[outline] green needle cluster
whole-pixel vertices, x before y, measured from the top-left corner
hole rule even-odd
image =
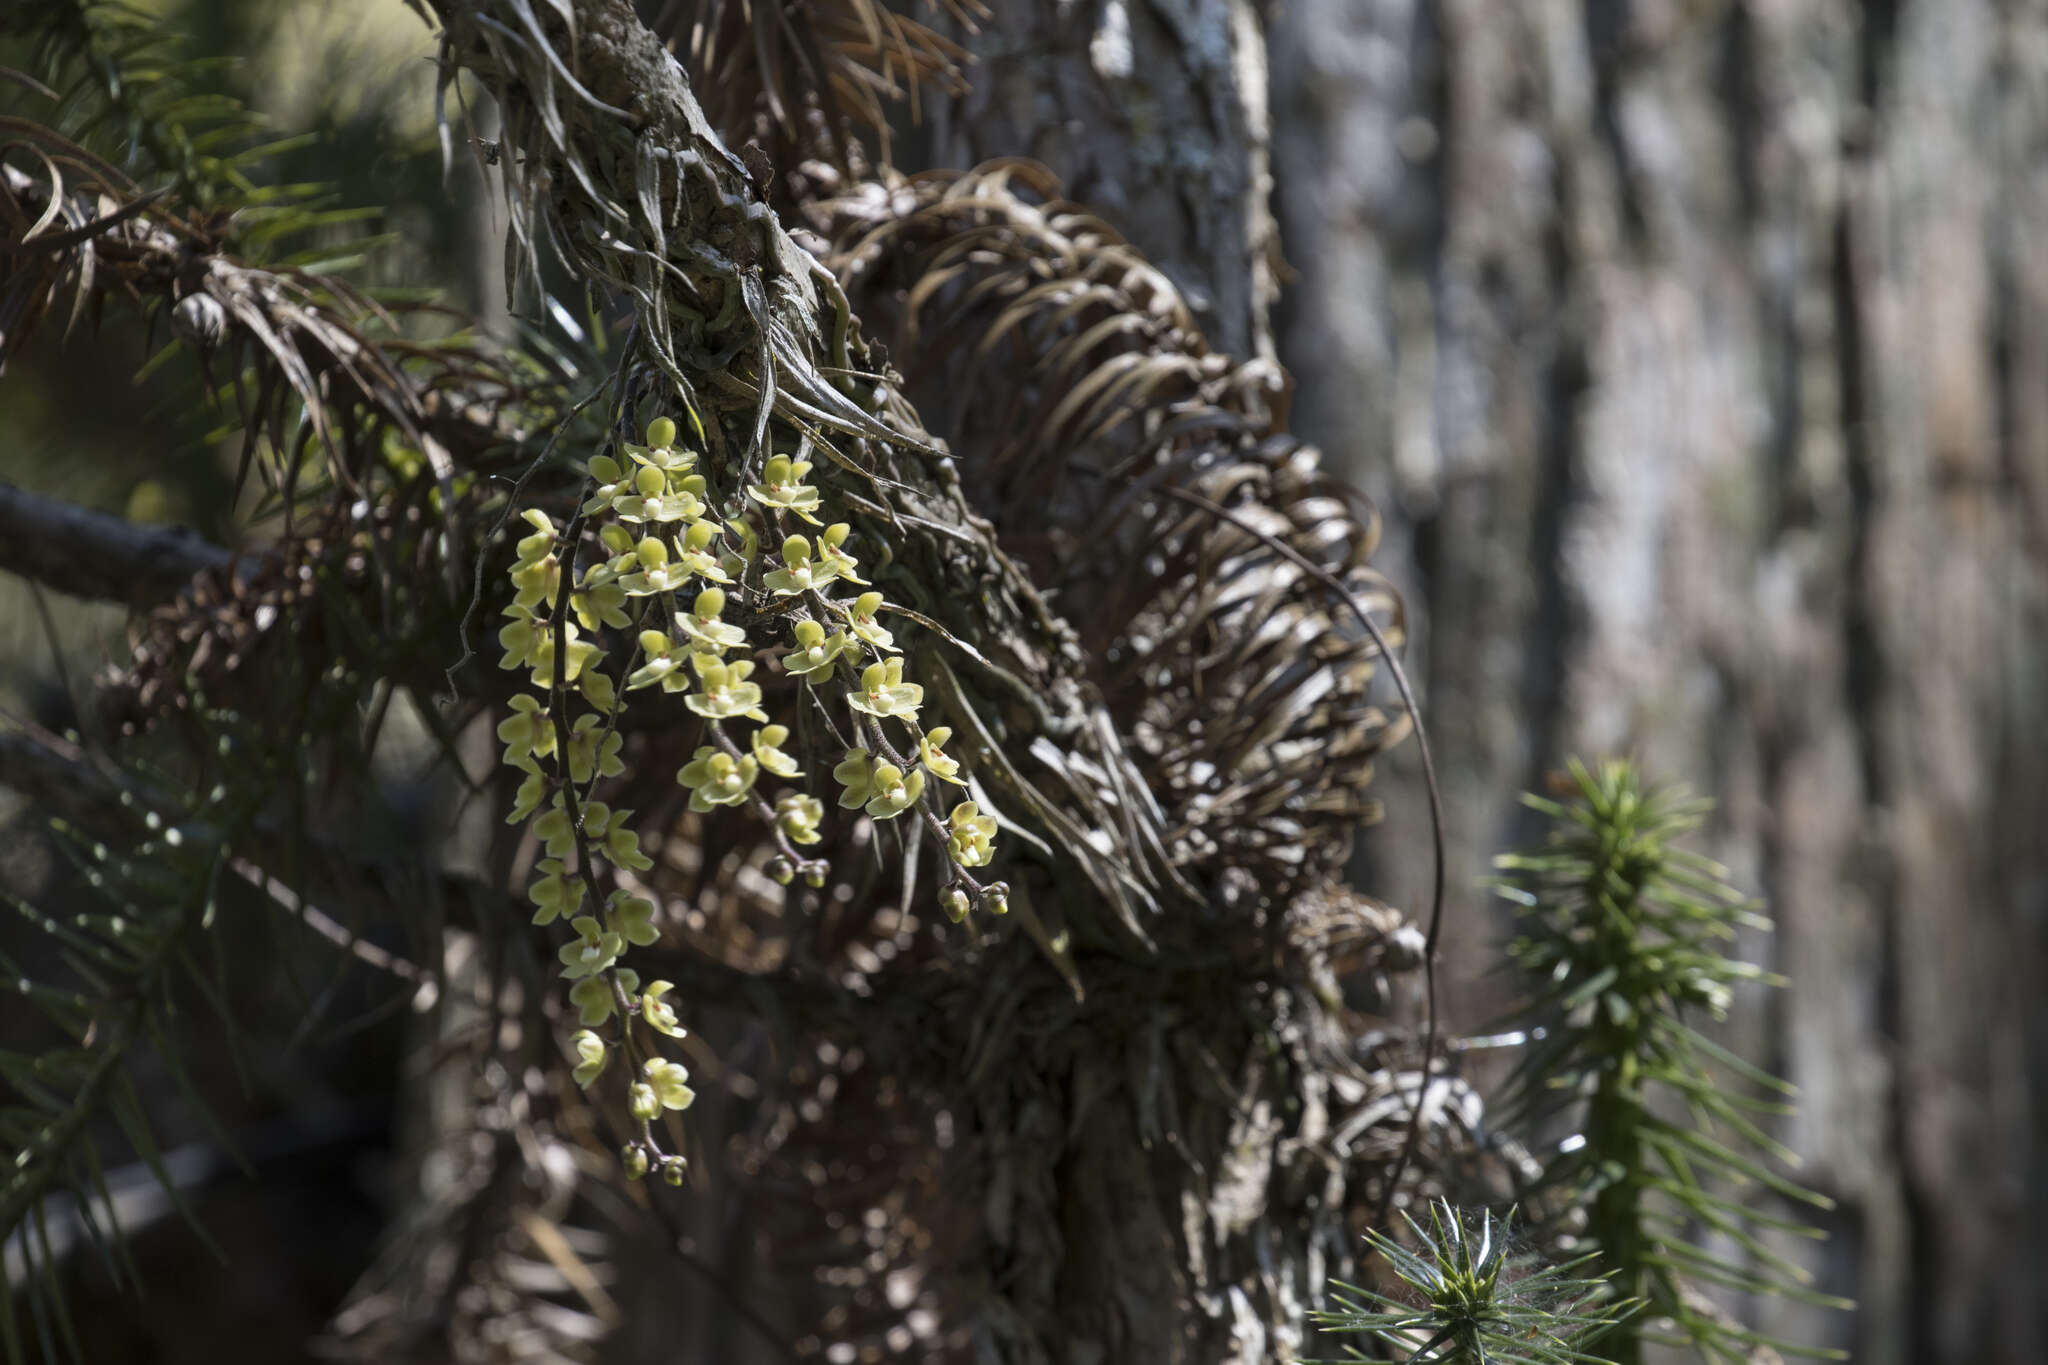
[[[1350,1285],[1339,1285],[1331,1309],[1315,1314],[1316,1324],[1328,1332],[1370,1334],[1405,1353],[1397,1358],[1415,1365],[1565,1365],[1602,1360],[1582,1349],[1627,1317],[1635,1306],[1608,1294],[1605,1276],[1589,1278],[1574,1275],[1591,1261],[1590,1255],[1559,1266],[1534,1267],[1510,1255],[1511,1214],[1499,1220],[1483,1210],[1475,1219],[1441,1201],[1431,1206],[1428,1232],[1403,1213],[1417,1244],[1413,1250],[1375,1231],[1366,1238],[1417,1302]]]
[[[1517,906],[1520,933],[1508,953],[1533,992],[1525,1020],[1533,1036],[1509,1089],[1507,1113],[1528,1125],[1572,1127],[1545,1172],[1544,1185],[1585,1209],[1587,1242],[1614,1277],[1615,1292],[1644,1299],[1648,1312],[1615,1333],[1605,1348],[1620,1365],[1636,1365],[1645,1340],[1690,1345],[1706,1360],[1746,1362],[1757,1347],[1824,1358],[1833,1354],[1764,1337],[1735,1323],[1706,1297],[1704,1285],[1844,1307],[1849,1304],[1808,1290],[1809,1273],[1762,1240],[1762,1228],[1817,1239],[1821,1231],[1750,1207],[1771,1194],[1826,1210],[1832,1203],[1778,1173],[1797,1159],[1759,1125],[1788,1111],[1792,1087],[1742,1061],[1692,1026],[1701,1015],[1722,1019],[1737,983],[1783,984],[1782,979],[1726,955],[1740,928],[1770,928],[1717,864],[1674,844],[1698,825],[1709,804],[1678,790],[1647,792],[1632,764],[1608,761],[1595,772],[1573,763],[1568,800],[1524,799],[1555,823],[1540,850],[1498,858],[1500,893]]]

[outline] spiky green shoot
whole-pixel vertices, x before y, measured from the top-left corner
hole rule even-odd
[[[1642,1297],[1649,1311],[1614,1334],[1605,1348],[1620,1365],[1636,1365],[1645,1340],[1691,1346],[1708,1361],[1746,1362],[1757,1345],[1819,1358],[1835,1354],[1763,1337],[1740,1326],[1698,1290],[1706,1284],[1842,1307],[1848,1303],[1806,1290],[1807,1272],[1757,1236],[1760,1225],[1814,1238],[1819,1230],[1752,1212],[1756,1186],[1823,1209],[1833,1205],[1773,1170],[1797,1159],[1759,1127],[1759,1116],[1787,1113],[1791,1087],[1743,1062],[1691,1027],[1699,1012],[1722,1019],[1738,983],[1783,984],[1781,978],[1725,955],[1739,928],[1770,928],[1718,865],[1672,842],[1697,827],[1710,804],[1674,789],[1647,793],[1632,764],[1607,761],[1594,773],[1574,761],[1568,802],[1524,798],[1556,823],[1541,850],[1499,858],[1501,894],[1516,904],[1521,932],[1508,951],[1531,989],[1531,1037],[1500,1111],[1528,1126],[1572,1126],[1545,1169],[1544,1185],[1586,1211],[1586,1240],[1613,1274],[1617,1292]],[[1738,1250],[1735,1256],[1698,1244],[1701,1236],[1720,1236]],[[1759,1099],[1729,1079],[1780,1097]]]
[[[1431,1205],[1429,1232],[1403,1214],[1417,1244],[1413,1250],[1373,1230],[1366,1239],[1421,1302],[1409,1302],[1354,1285],[1338,1284],[1333,1308],[1315,1313],[1314,1322],[1327,1332],[1370,1334],[1403,1353],[1397,1358],[1413,1365],[1568,1365],[1601,1361],[1583,1349],[1632,1311],[1633,1306],[1606,1293],[1605,1277],[1575,1277],[1590,1257],[1547,1268],[1520,1263],[1510,1257],[1510,1214],[1498,1220],[1484,1210],[1474,1218],[1441,1201]]]

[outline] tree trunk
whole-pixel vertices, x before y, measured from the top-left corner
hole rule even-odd
[[[2048,260],[2028,235],[2046,207],[2048,23],[2039,9],[1968,0],[1497,4],[1474,0],[1293,0],[1274,35],[1276,157],[1288,254],[1304,274],[1284,309],[1282,351],[1300,382],[1295,422],[1373,491],[1389,519],[1390,575],[1408,586],[1455,836],[1455,925],[1472,971],[1486,959],[1485,856],[1522,832],[1513,797],[1565,754],[1637,751],[1655,775],[1692,780],[1721,798],[1713,849],[1770,902],[1779,934],[1744,947],[1793,978],[1789,992],[1748,1001],[1737,1028],[1804,1092],[1787,1139],[1809,1159],[1803,1178],[1841,1200],[1827,1245],[1804,1251],[1823,1288],[1860,1299],[1858,1317],[1762,1304],[1746,1310],[1775,1330],[1874,1362],[2035,1361],[2048,1343],[2040,1297],[2042,1031],[2029,994],[2042,960],[2048,770],[2043,528],[2048,528]],[[1394,774],[1368,883],[1412,904],[1421,891],[1413,766]]]
[[[1052,5],[1041,0],[991,0],[991,16],[964,43],[977,56],[964,97],[937,102],[921,164],[964,169],[995,158],[1026,156],[1046,164],[1062,180],[1065,194],[1117,228],[1182,289],[1214,347],[1241,360],[1273,361],[1270,312],[1276,296],[1277,235],[1272,212],[1265,36],[1254,0],[1086,0]]]

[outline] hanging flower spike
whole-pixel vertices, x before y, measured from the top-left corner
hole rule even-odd
[[[591,565],[585,576],[585,587],[571,594],[570,605],[583,629],[594,631],[602,625],[622,630],[630,625],[630,619],[623,609],[629,595],[617,581],[604,581],[592,586],[589,579],[605,565]]]
[[[787,838],[798,844],[815,844],[822,840],[823,803],[812,795],[791,792],[778,799],[775,809],[778,827]]]
[[[675,425],[669,418],[658,418],[649,424],[646,445],[625,444],[624,448],[629,457],[640,463],[650,465],[667,471],[686,470],[694,466],[696,457],[694,452],[674,446],[677,435]],[[665,433],[666,439],[657,441],[653,435],[658,430]]]
[[[561,976],[572,981],[597,974],[613,966],[624,949],[624,941],[618,934],[606,931],[598,919],[588,915],[575,917],[571,923],[579,937],[558,949],[558,958],[564,965]]]
[[[759,550],[759,532],[754,524],[753,517],[749,515],[736,521],[728,528],[738,535],[738,546],[727,543],[722,549],[719,562],[722,568],[736,579],[743,575],[747,565],[753,561]]]
[[[565,875],[563,864],[557,859],[550,858],[539,862],[538,869],[543,875],[541,879],[528,888],[528,897],[538,907],[532,921],[536,926],[545,926],[560,917],[571,916],[582,902],[585,884],[581,877]]]
[[[551,860],[565,859],[576,851],[575,828],[568,815],[562,795],[557,794],[551,809],[533,824],[534,836],[543,841],[545,856]],[[603,810],[602,803],[593,803],[599,811]]]
[[[609,1059],[609,1048],[595,1033],[586,1029],[578,1032],[572,1041],[579,1060],[572,1073],[575,1081],[579,1087],[587,1088],[604,1070]]]
[[[514,605],[529,609],[553,601],[560,584],[560,563],[556,556],[549,554],[543,559],[529,563],[523,562],[512,571],[511,580],[516,590]]]
[[[979,813],[976,803],[968,801],[955,806],[948,818],[948,849],[953,861],[965,867],[986,866],[992,858],[993,840],[997,827],[994,818]]]
[[[788,727],[778,724],[770,724],[757,731],[751,743],[751,751],[763,770],[780,777],[789,778],[802,775],[795,759],[779,747],[790,737]]]
[[[609,675],[597,669],[586,669],[580,676],[578,687],[583,697],[596,710],[609,714],[617,709],[618,697],[615,685]]]
[[[781,551],[785,567],[763,575],[763,584],[780,597],[796,596],[828,581],[829,575],[820,573],[821,567],[813,563],[811,556],[811,542],[803,535],[793,535],[785,539]]]
[[[678,783],[691,791],[690,809],[701,814],[716,806],[736,805],[743,800],[758,778],[759,765],[750,755],[736,759],[713,747],[703,745],[678,773]]]
[[[920,685],[902,682],[903,662],[900,657],[891,657],[884,663],[871,664],[863,670],[859,690],[848,693],[848,701],[852,709],[878,718],[893,716],[915,721],[924,691]]]
[[[872,795],[864,808],[872,819],[881,820],[894,818],[913,806],[922,794],[925,784],[922,769],[914,769],[907,775],[893,764],[879,763],[872,769]]]
[[[687,1070],[679,1064],[658,1058],[650,1058],[643,1066],[644,1081],[653,1091],[663,1108],[673,1110],[686,1110],[694,1101],[694,1093],[686,1083],[688,1076]]]
[[[506,823],[514,825],[521,824],[537,811],[545,798],[548,788],[546,780],[537,767],[530,771],[517,790],[513,808],[506,818]]]
[[[618,580],[618,585],[629,597],[640,597],[675,591],[689,581],[689,571],[679,564],[671,564],[667,543],[659,537],[647,535],[636,544],[634,554],[639,566],[638,571],[624,574]]]
[[[586,465],[589,476],[597,485],[593,494],[579,509],[586,516],[609,511],[619,498],[631,495],[634,491],[630,477],[617,461],[608,456],[600,454],[592,458]]]
[[[873,793],[873,768],[869,752],[864,749],[848,750],[843,761],[834,767],[832,775],[844,788],[837,804],[843,809],[856,809],[865,805]]]
[[[534,528],[534,533],[523,538],[515,545],[519,564],[535,562],[550,554],[558,537],[557,529],[545,513],[536,508],[526,508],[521,513],[521,518]]]
[[[743,628],[723,622],[720,617],[727,600],[725,592],[716,586],[698,593],[690,613],[679,614],[676,625],[698,648],[715,654],[745,644],[747,638]]]
[[[851,530],[849,523],[840,522],[828,526],[821,537],[817,552],[820,563],[831,571],[831,575],[867,587],[867,581],[858,576],[858,562],[855,557],[844,551],[842,547]]]
[[[622,889],[613,892],[608,899],[606,909],[608,927],[634,946],[650,946],[659,940],[661,931],[652,923],[656,905],[649,898],[634,895]]]
[[[544,623],[537,620],[529,609],[514,603],[505,608],[502,614],[514,619],[500,630],[498,640],[505,652],[500,661],[500,668],[511,670],[528,667],[547,631]]]
[[[512,582],[518,590],[515,604],[529,609],[551,598],[559,581],[559,562],[555,554],[557,533],[550,519],[537,509],[528,508],[521,515],[535,529],[534,533],[521,539],[516,546],[516,561],[511,574]]]
[[[497,736],[507,746],[502,759],[506,764],[530,773],[538,771],[537,759],[551,756],[555,751],[556,731],[540,700],[529,694],[517,694],[509,702],[512,713],[496,727]]]
[[[958,762],[944,753],[942,746],[951,738],[952,727],[940,726],[927,731],[919,740],[920,758],[925,768],[938,778],[956,785],[965,785],[959,776],[960,766]]]
[[[684,667],[691,651],[681,647],[664,632],[648,629],[639,635],[639,645],[649,661],[628,676],[627,690],[631,691],[660,681],[665,692],[675,692],[687,689],[689,676]]]
[[[628,446],[627,450],[630,457],[639,463],[661,469],[672,476],[687,474],[695,468],[697,461],[697,453],[680,447],[653,448]]]
[[[700,691],[688,694],[684,702],[693,712],[710,719],[726,719],[742,716],[764,723],[769,719],[760,708],[762,693],[759,685],[746,681],[754,667],[751,661],[743,660],[724,663],[707,654],[692,654],[692,666],[699,675]]]
[[[879,650],[892,652],[896,647],[891,632],[879,624],[876,614],[884,604],[882,593],[870,591],[859,595],[854,601],[849,611],[850,626],[855,636]]]
[[[607,523],[599,527],[599,541],[612,557],[602,567],[607,578],[615,578],[632,566],[635,538],[622,526],[615,523]]]
[[[813,514],[822,503],[818,489],[804,485],[801,481],[811,471],[812,463],[808,461],[792,461],[789,457],[777,455],[767,461],[761,482],[749,485],[747,491],[752,498],[766,507],[790,511],[813,525],[821,524]]]
[[[570,1001],[578,1010],[579,1022],[586,1027],[594,1028],[603,1024],[613,1016],[615,1005],[610,984],[602,975],[583,978],[576,982],[569,992]]]
[[[530,676],[533,686],[542,690],[551,689],[554,685],[556,638],[552,627],[536,621],[536,635],[530,653]],[[561,622],[562,637],[566,648],[563,671],[563,683],[576,683],[585,667],[603,653],[595,643],[582,640],[575,622]]]
[[[592,802],[585,807],[585,833],[592,843],[594,852],[600,853],[616,866],[635,871],[645,871],[652,867],[652,859],[641,851],[636,833],[630,826],[631,810],[606,810],[604,803]]]
[[[625,770],[620,755],[624,738],[615,730],[606,730],[598,716],[589,712],[578,716],[571,729],[568,750],[569,769],[572,780],[578,784],[587,784],[599,776],[617,776]]]
[[[695,575],[716,583],[728,584],[733,581],[720,559],[711,553],[711,548],[720,530],[718,523],[707,520],[692,521],[684,534],[677,561],[680,567]]]
[[[665,476],[669,481],[669,492],[659,497],[647,499],[644,510],[648,520],[662,523],[694,522],[707,516],[710,510],[705,498],[707,483],[703,476],[694,474],[676,475],[672,473]]]
[[[669,488],[668,477],[664,470],[652,465],[640,465],[633,473],[629,492],[617,498],[614,503],[614,513],[621,522],[632,524],[661,520],[659,514]]]
[[[679,1038],[686,1036],[687,1031],[680,1025],[672,1008],[660,998],[673,989],[673,984],[665,980],[658,980],[651,983],[640,997],[641,1017],[651,1027],[667,1036]]]
[[[794,624],[795,648],[784,656],[783,665],[788,672],[814,684],[823,683],[831,678],[838,659],[854,646],[844,631],[836,631],[828,636],[823,626],[817,622],[805,620]]]

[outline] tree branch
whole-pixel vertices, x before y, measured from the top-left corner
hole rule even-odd
[[[236,558],[230,551],[210,543],[187,528],[147,526],[0,482],[0,568],[74,597],[118,602],[139,610],[170,599],[197,573],[231,568]]]
[[[61,221],[74,225],[61,250],[41,250],[35,264],[0,278],[0,313],[18,320],[0,333],[0,370],[28,341],[64,286],[89,295],[128,297],[166,309],[174,332],[208,364],[217,353],[239,366],[243,354],[258,361],[263,380],[252,405],[238,386],[234,393],[245,427],[265,431],[280,451],[290,444],[291,421],[279,397],[287,391],[301,401],[312,429],[338,459],[349,445],[360,461],[388,426],[424,452],[444,483],[459,463],[473,465],[492,452],[523,444],[526,433],[503,413],[546,387],[474,345],[421,346],[385,333],[393,315],[334,277],[250,266],[222,252],[219,233],[173,219],[175,206],[135,197],[116,212],[92,216],[101,199],[125,197],[121,186],[81,182],[54,206]],[[31,222],[52,209],[48,187],[13,166],[0,166],[0,203],[11,201],[16,216]],[[352,407],[372,419],[364,424],[340,419]],[[49,130],[37,130],[50,143],[69,146]],[[20,247],[0,236],[0,247]],[[347,477],[357,471],[341,459]]]

